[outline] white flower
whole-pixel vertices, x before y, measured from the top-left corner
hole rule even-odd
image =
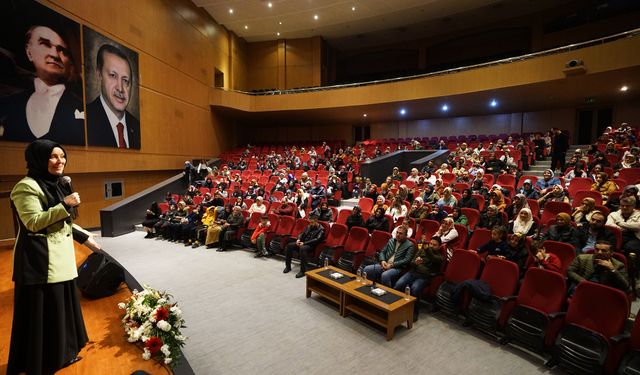
[[[126,308],[126,304],[122,302],[118,304],[118,308],[124,310]]]
[[[166,332],[167,332],[172,329],[171,324],[163,320],[161,320],[157,322],[157,327],[162,330]]]
[[[137,341],[134,337],[130,335],[127,339],[128,342],[132,343]]]
[[[146,342],[149,338],[148,336],[143,335],[141,338],[141,340],[142,342]]]
[[[166,357],[168,358],[165,358],[164,362],[165,364],[169,364],[173,361],[172,360],[170,357]]]
[[[167,357],[169,357],[171,353],[167,344],[164,344],[160,349],[163,354]]]
[[[175,306],[174,306],[170,308],[170,312],[174,314],[176,317],[176,318],[180,319],[182,316],[182,312],[179,307]]]
[[[151,358],[151,354],[147,348],[144,348],[144,352],[142,356],[143,359],[145,360],[149,360]]]
[[[157,302],[158,305],[162,305],[166,304],[167,300],[164,298],[160,298]]]

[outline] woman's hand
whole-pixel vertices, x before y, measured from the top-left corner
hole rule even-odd
[[[79,195],[77,192],[75,192],[69,195],[64,198],[64,202],[67,206],[72,207],[78,206],[81,202]]]

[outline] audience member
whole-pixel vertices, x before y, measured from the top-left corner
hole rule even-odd
[[[414,249],[413,243],[407,239],[407,226],[400,226],[396,232],[395,237],[391,238],[378,255],[379,264],[367,265],[363,270],[367,274],[367,278],[374,281],[380,278],[382,283],[387,286],[392,287],[394,283],[406,266],[408,266],[413,259]]]
[[[567,273],[568,279],[571,284],[569,288],[569,295],[572,295],[578,283],[585,280],[601,284],[627,292],[629,287],[626,269],[623,262],[616,259],[612,256],[613,251],[612,244],[604,240],[598,240],[594,248],[594,253],[578,255],[572,262]]]
[[[310,222],[303,232],[299,234],[295,242],[289,243],[286,247],[285,267],[282,273],[287,273],[291,271],[291,262],[294,250],[299,253],[300,263],[300,270],[294,277],[299,278],[304,277],[307,267],[307,257],[324,238],[324,231],[322,226],[318,222],[318,217],[315,215],[310,215],[309,218]]]

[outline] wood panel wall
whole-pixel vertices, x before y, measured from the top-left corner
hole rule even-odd
[[[130,195],[181,171],[185,160],[215,156],[234,142],[230,138],[235,130],[225,129],[220,119],[212,113],[209,103],[209,88],[213,85],[215,68],[224,73],[224,85],[228,87],[244,84],[246,57],[243,42],[219,25],[206,13],[187,0],[146,0],[134,1],[122,0],[100,1],[70,0],[41,0],[43,4],[64,15],[109,37],[139,53],[141,150],[122,150],[94,147],[68,147],[69,161],[67,172],[73,179],[75,188],[84,198],[79,223],[88,227],[99,227],[99,210],[113,203],[102,198],[103,182],[106,178],[125,180],[125,195]],[[24,152],[25,144],[0,141],[0,187],[3,191],[10,190],[14,183],[25,173]],[[0,201],[0,239],[12,235],[8,200],[4,199]],[[238,73],[239,78],[233,79],[234,72]]]

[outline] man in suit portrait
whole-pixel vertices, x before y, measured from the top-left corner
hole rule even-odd
[[[29,142],[39,138],[46,138],[67,145],[84,145],[84,108],[82,99],[75,95],[67,86],[73,78],[78,76],[77,67],[68,45],[58,32],[47,26],[33,25],[26,32],[25,50],[27,58],[33,65],[35,72],[26,89],[17,91],[0,99],[0,140],[22,141]]]
[[[115,46],[108,44],[103,44],[97,52],[96,65],[96,71],[100,87],[100,94],[94,101],[87,105],[87,122],[88,144],[92,146],[99,146],[140,149],[140,143],[139,120],[126,110],[130,100],[133,81],[131,65],[125,53]]]

